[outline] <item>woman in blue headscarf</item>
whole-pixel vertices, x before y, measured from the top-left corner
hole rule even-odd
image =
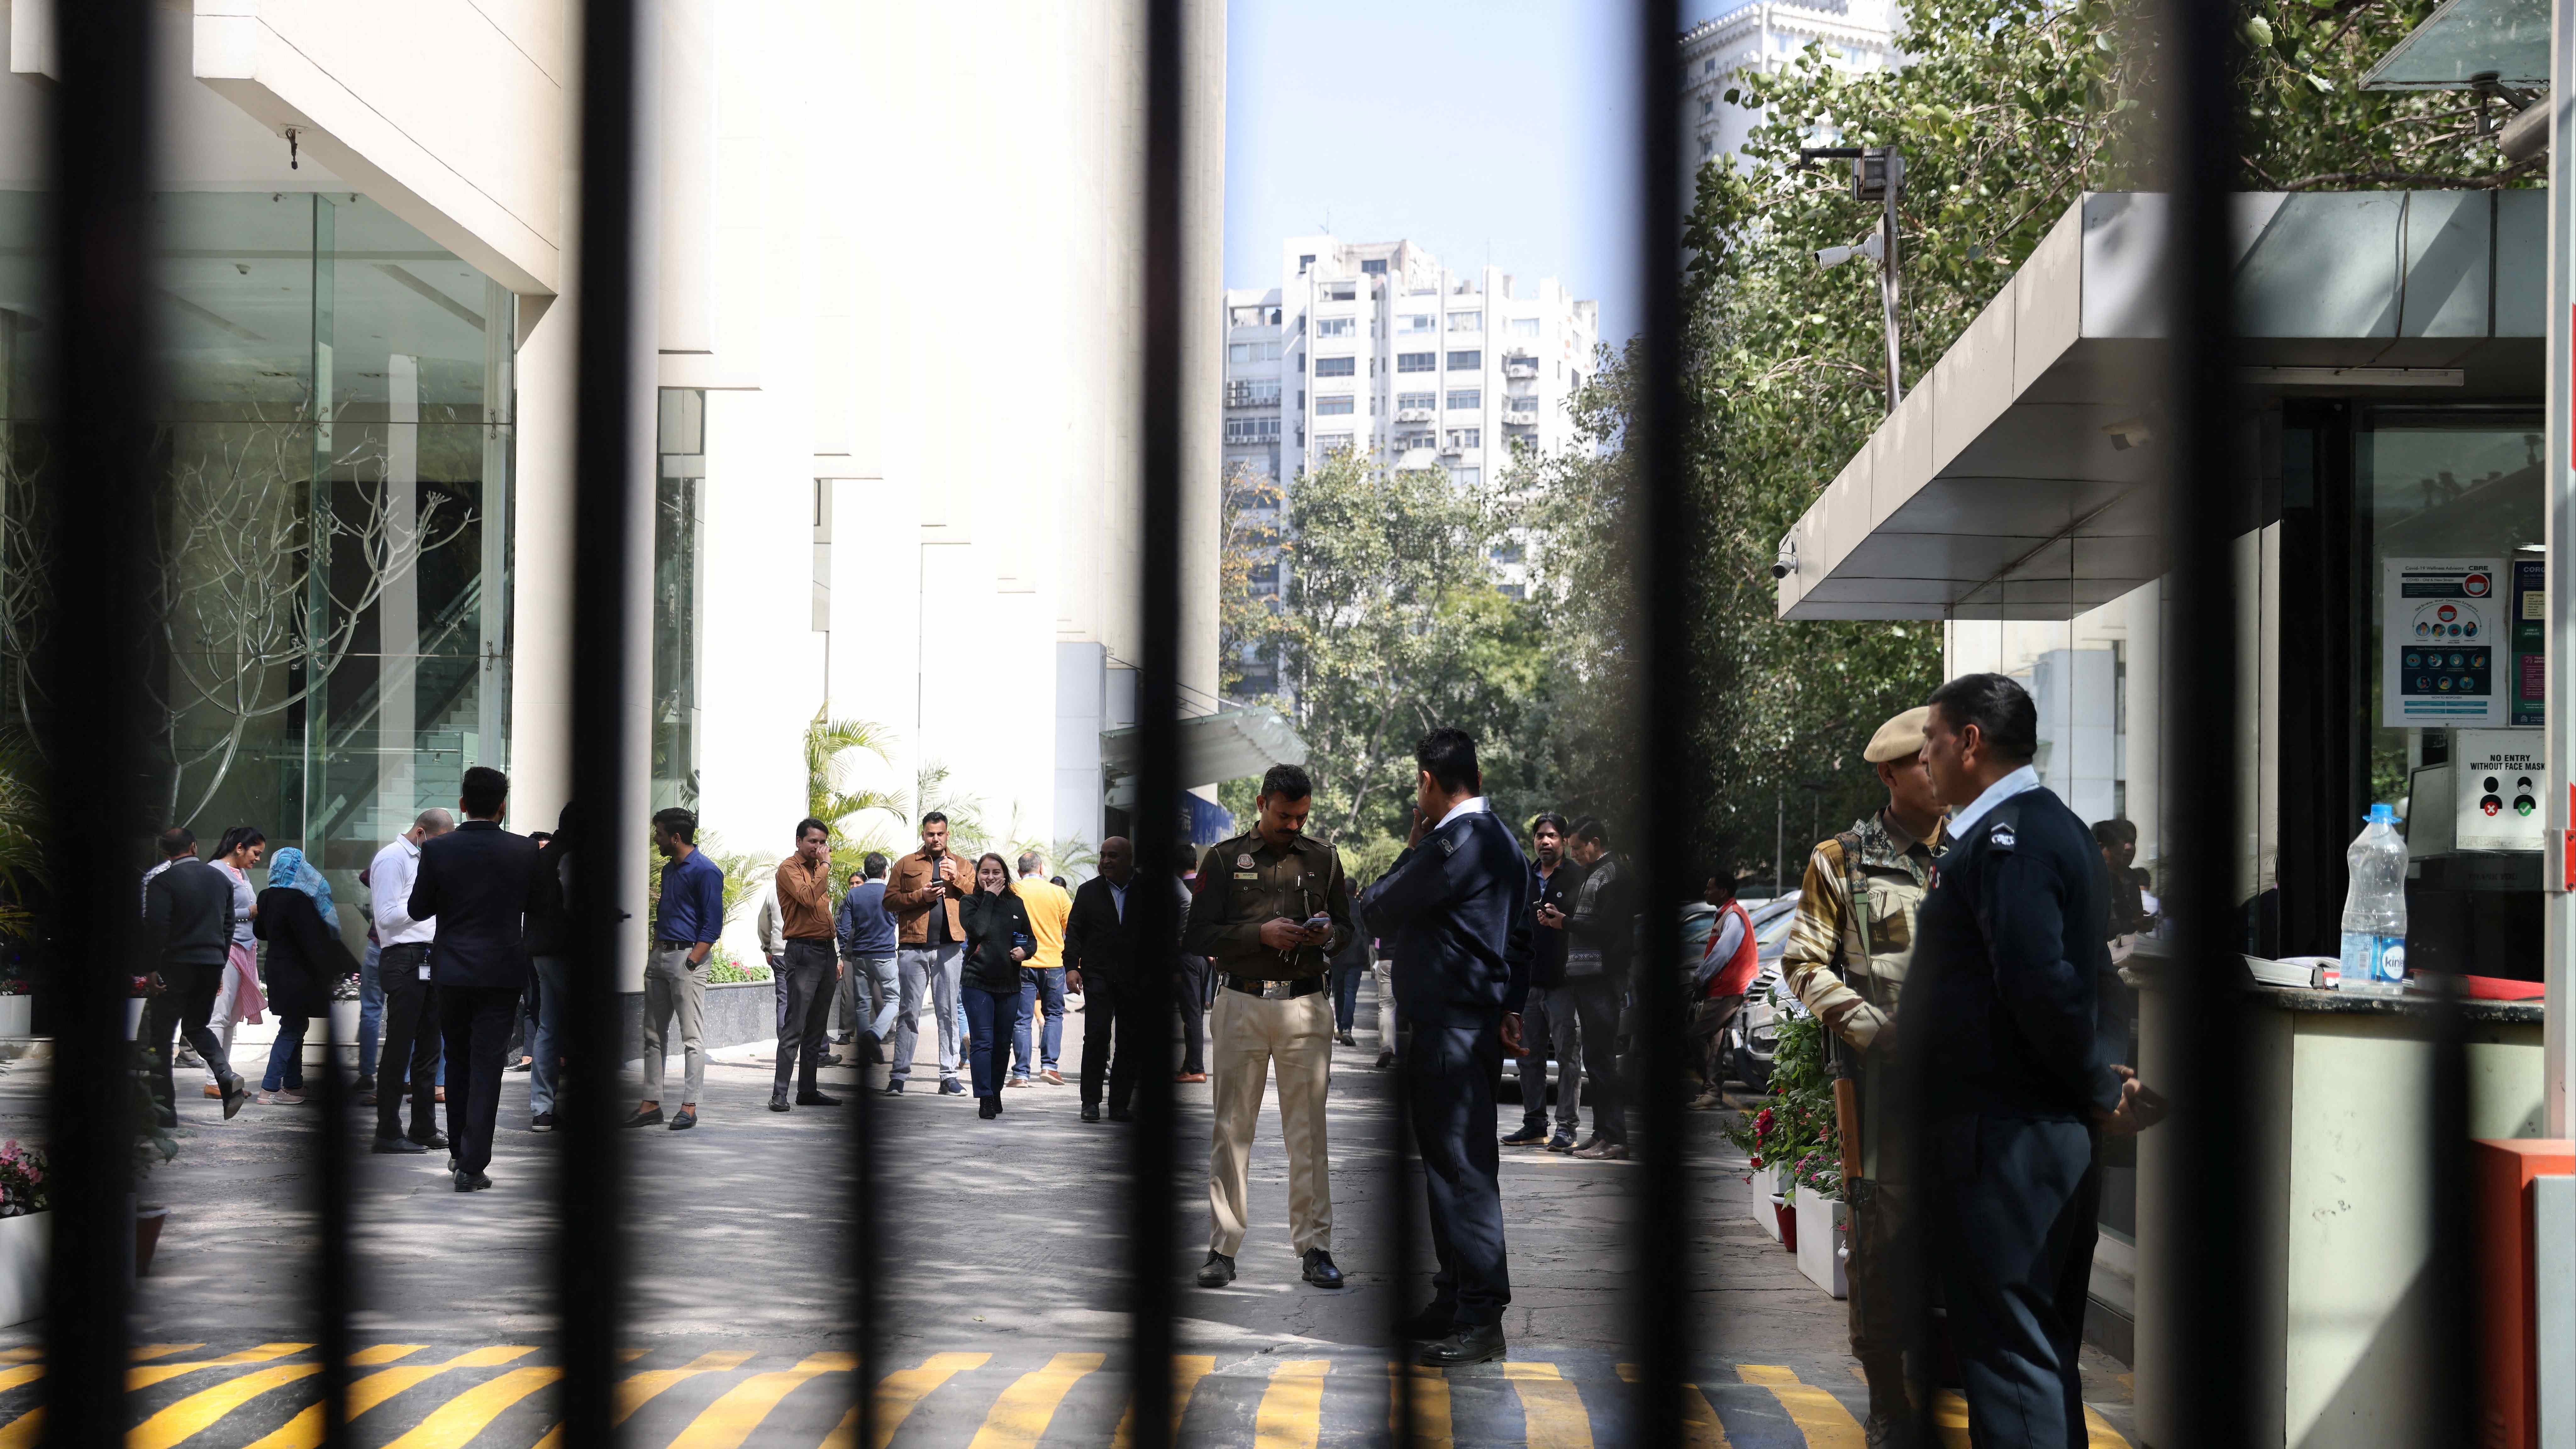
[[[268,887],[260,893],[254,923],[258,937],[268,941],[268,1004],[278,1017],[278,1030],[257,1100],[260,1104],[299,1105],[303,1102],[302,1050],[310,1018],[328,1013],[335,983],[357,974],[357,964],[340,940],[326,882],[300,850],[286,846],[272,855]]]

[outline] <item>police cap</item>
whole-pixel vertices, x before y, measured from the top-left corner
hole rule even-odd
[[[1919,706],[1898,714],[1881,725],[1872,737],[1864,752],[1865,760],[1873,764],[1892,762],[1920,754],[1923,747],[1926,727],[1930,712],[1929,706]]]

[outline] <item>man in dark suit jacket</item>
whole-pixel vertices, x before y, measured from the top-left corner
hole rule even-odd
[[[1504,1055],[1521,1055],[1519,1012],[1527,995],[1531,957],[1530,870],[1510,829],[1486,805],[1472,737],[1444,727],[1419,742],[1417,812],[1407,849],[1361,899],[1361,908],[1382,940],[1390,940],[1398,1010],[1413,1038],[1403,1060],[1439,1268],[1432,1305],[1403,1326],[1406,1338],[1424,1341],[1419,1363],[1443,1367],[1480,1363],[1504,1356],[1501,1316],[1510,1299],[1498,1175],[1496,1092]]]
[[[464,772],[460,804],[467,820],[455,830],[424,842],[408,910],[415,919],[437,918],[437,944],[431,960],[449,1069],[448,1130],[457,1192],[491,1187],[487,1174],[511,1023],[531,972],[526,922],[550,915],[558,889],[535,841],[501,828],[509,787],[505,774],[480,765]]]
[[[2117,1063],[2128,1036],[2116,1010],[2107,940],[2111,885],[2098,846],[2080,818],[2037,780],[2035,704],[2014,680],[1987,673],[1956,678],[1931,695],[1922,755],[1936,793],[1954,809],[1933,886],[1920,903],[1899,1046],[1927,1118],[1922,1176],[1930,1262],[1938,1267],[1974,1442],[2083,1446],[2088,1433],[2077,1360],[2097,1233],[2099,1136],[2141,1126],[2135,1076]]]
[[[1084,994],[1084,1037],[1080,1081],[1082,1122],[1099,1122],[1105,1081],[1109,1120],[1131,1121],[1130,1103],[1139,1072],[1156,1068],[1157,1048],[1169,1052],[1161,1027],[1169,1012],[1168,973],[1177,957],[1177,934],[1163,962],[1143,960],[1130,922],[1136,881],[1131,841],[1111,836],[1101,843],[1100,874],[1077,889],[1064,933],[1063,959],[1068,969],[1067,987]],[[1186,917],[1186,890],[1173,918],[1176,928]]]

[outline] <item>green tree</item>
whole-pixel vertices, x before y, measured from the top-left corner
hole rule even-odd
[[[1350,849],[1405,832],[1413,797],[1413,743],[1432,728],[1453,724],[1477,735],[1489,789],[1507,813],[1547,784],[1547,734],[1540,720],[1545,687],[1539,614],[1533,605],[1502,595],[1493,585],[1488,557],[1507,537],[1516,512],[1497,490],[1455,484],[1440,470],[1388,471],[1366,458],[1345,456],[1308,471],[1287,490],[1283,551],[1289,580],[1281,606],[1265,620],[1259,642],[1279,659],[1283,707],[1305,740],[1316,794],[1309,830]],[[1224,800],[1240,817],[1248,816],[1252,782],[1237,782]]]
[[[1223,485],[1223,510],[1219,581],[1219,630],[1220,692],[1230,698],[1242,696],[1250,671],[1246,668],[1270,645],[1276,593],[1255,591],[1255,571],[1274,565],[1279,557],[1281,492],[1275,480],[1238,462],[1229,466]]]
[[[906,813],[902,793],[852,785],[855,756],[873,756],[880,761],[888,760],[892,734],[882,725],[859,719],[830,720],[819,712],[806,731],[804,743],[809,815],[826,823],[834,883],[843,882],[860,867],[868,852],[898,853],[884,821],[863,822],[863,818],[874,813],[900,822]]]
[[[1703,534],[1690,540],[1692,681],[1658,681],[1657,707],[1686,709],[1695,735],[1696,772],[1635,758],[1637,542],[1625,432],[1636,358],[1607,349],[1574,414],[1594,449],[1528,464],[1514,481],[1530,495],[1546,578],[1557,720],[1564,797],[1626,819],[1641,781],[1688,792],[1699,846],[1747,868],[1768,866],[1779,801],[1803,836],[1812,810],[1832,828],[1874,806],[1880,791],[1858,752],[1879,720],[1919,701],[1939,682],[1941,630],[1931,622],[1780,622],[1768,567],[1780,539],[1875,430],[1886,412],[1877,278],[1866,262],[1821,271],[1812,251],[1866,237],[1878,211],[1851,198],[1846,168],[1797,170],[1801,144],[1900,145],[1904,148],[1902,359],[1907,384],[1917,384],[2080,193],[2156,185],[2149,87],[2158,54],[2135,0],[1907,0],[1902,13],[1903,69],[1848,75],[1813,46],[1774,73],[1743,77],[1729,96],[1758,110],[1748,164],[1704,166],[1685,237],[1685,446]],[[2433,7],[2433,0],[2252,0],[2241,9],[2245,49],[2238,75],[2244,184],[2253,189],[2527,185],[2531,169],[2505,164],[2460,94],[2363,94],[2358,78]]]

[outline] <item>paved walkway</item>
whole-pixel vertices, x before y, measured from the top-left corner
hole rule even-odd
[[[1178,1344],[1185,1443],[1274,1446],[1366,1443],[1385,1435],[1394,1388],[1412,1387],[1419,1428],[1442,1444],[1612,1445],[1629,1439],[1623,1315],[1637,1288],[1637,1266],[1610,1247],[1633,1208],[1639,1169],[1512,1149],[1503,1168],[1514,1285],[1508,1362],[1440,1376],[1393,1372],[1385,1325],[1420,1295],[1427,1263],[1399,1276],[1390,1248],[1398,1207],[1414,1213],[1416,1251],[1428,1258],[1417,1173],[1398,1194],[1387,1092],[1364,1002],[1359,1048],[1339,1048],[1332,1094],[1335,1250],[1351,1285],[1337,1294],[1302,1285],[1285,1236],[1285,1162],[1271,1103],[1252,1160],[1253,1231],[1228,1290],[1183,1289]],[[937,1098],[935,1062],[922,1062],[904,1099],[868,1099],[884,1147],[878,1219],[887,1323],[875,1385],[894,1447],[1112,1445],[1126,1411],[1117,1124],[1080,1124],[1073,1087],[1011,1090],[999,1122],[978,1122],[971,1098]],[[766,1112],[771,1062],[765,1045],[718,1054],[696,1131],[632,1133],[629,1443],[686,1449],[839,1444],[855,1388],[840,1256],[850,1242],[848,1109]],[[525,1132],[525,1075],[509,1076],[491,1192],[456,1195],[436,1158],[360,1157],[352,1238],[361,1270],[359,1445],[425,1449],[539,1445],[554,1424],[551,1253],[557,1138]],[[145,1195],[174,1209],[138,1306],[134,1449],[298,1449],[313,1433],[307,1161],[316,1108],[248,1106],[228,1124],[211,1103],[185,1100],[182,1156],[153,1173]],[[1695,1231],[1657,1270],[1688,1273],[1696,1291],[1700,1444],[1854,1446],[1864,1397],[1844,1344],[1845,1316],[1751,1220],[1752,1195],[1712,1113],[1693,1115]],[[0,1367],[0,1449],[35,1442],[40,1351],[28,1324],[0,1334],[17,1359]],[[1184,1238],[1197,1239],[1208,1088],[1181,1087]],[[41,1109],[42,1065],[0,1065],[0,1132],[32,1138]],[[2088,1396],[2101,1413],[2094,1442],[2117,1445],[2131,1421],[2118,1365],[2087,1353]],[[1071,1015],[1064,1059],[1077,1059],[1080,1015]],[[1189,1240],[1176,1272],[1196,1265],[1204,1242]],[[856,1074],[841,1068],[827,1089],[849,1095]]]

